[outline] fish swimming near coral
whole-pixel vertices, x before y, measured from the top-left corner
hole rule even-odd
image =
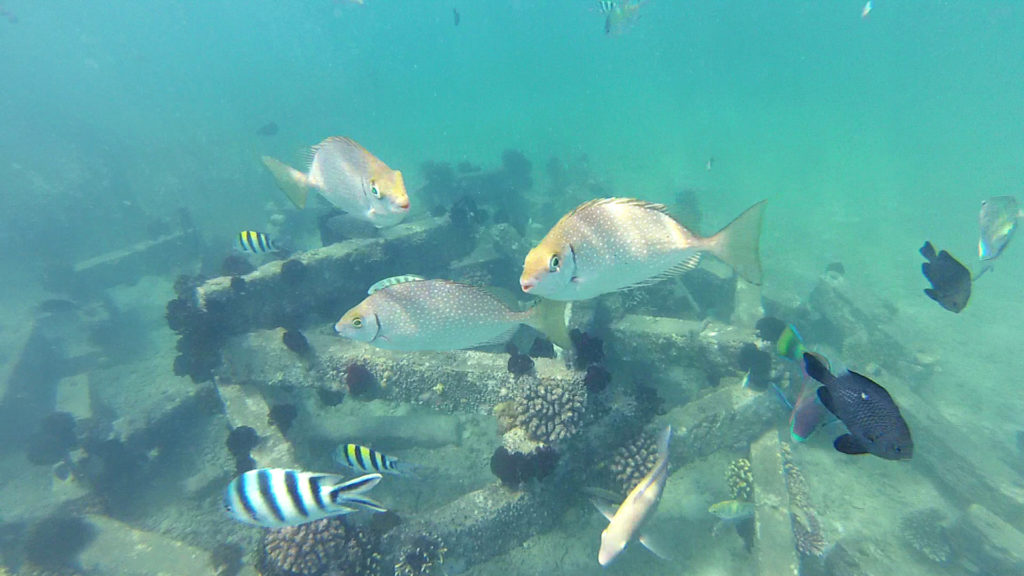
[[[414,465],[399,460],[367,447],[355,444],[349,443],[338,446],[333,455],[334,459],[338,464],[363,472],[377,472],[382,474],[386,473],[415,478]]]
[[[789,421],[791,437],[795,442],[804,442],[829,420],[829,412],[820,401],[816,392],[817,386],[808,374],[803,357],[805,353],[814,355],[829,369],[829,362],[821,355],[808,351],[801,337],[794,326],[788,324],[778,338],[776,348],[779,355],[790,360],[798,362],[801,367],[801,389],[796,401],[792,405],[792,409]]]
[[[884,388],[866,376],[850,371],[838,376],[833,375],[817,356],[805,352],[804,359],[810,376],[825,385],[818,388],[818,395],[823,405],[843,422],[850,432],[835,439],[833,447],[840,452],[853,455],[869,453],[888,460],[910,460],[913,454],[913,443],[909,428],[894,400]]]
[[[728,521],[736,521],[745,519],[754,515],[755,505],[751,502],[733,499],[712,504],[707,511],[720,519]]]
[[[928,260],[922,264],[922,272],[933,287],[924,290],[925,294],[946,309],[958,314],[968,303],[972,288],[972,278],[969,270],[945,250],[937,254],[931,243],[926,241],[919,252]]]
[[[228,485],[224,497],[224,508],[237,520],[254,525],[272,528],[294,526],[332,516],[345,514],[360,510],[379,512],[387,511],[381,504],[362,495],[376,485],[383,477],[378,473],[369,474],[349,480],[337,475],[305,472],[273,468],[262,468],[245,472],[236,478]]]
[[[308,190],[313,189],[334,206],[352,215],[370,222],[379,228],[389,227],[400,223],[408,213],[410,204],[401,172],[391,168],[352,139],[341,137],[329,137],[312,148],[312,158],[308,171],[303,173],[269,156],[263,156],[262,161],[275,177],[278,185],[299,209],[304,208],[307,200]]]
[[[979,226],[980,234],[978,248],[980,261],[994,260],[1000,256],[1012,238],[1017,226],[1018,221],[1024,214],[1014,196],[1000,196],[987,199],[982,202],[979,214]]]
[[[564,348],[569,348],[571,343],[565,324],[565,303],[540,300],[530,308],[520,311],[500,297],[497,290],[442,280],[428,280],[406,275],[378,282],[379,287],[360,303],[345,313],[334,327],[341,336],[386,349],[410,351],[425,350],[456,350],[506,342],[521,324],[526,324],[542,332],[553,342]]]
[[[524,292],[555,300],[585,300],[602,294],[654,283],[664,278],[696,267],[702,252],[709,252],[727,263],[741,276],[752,283],[759,284],[762,276],[759,258],[759,241],[764,200],[749,208],[719,232],[707,238],[695,234],[668,215],[665,206],[640,200],[624,198],[604,198],[586,202],[564,216],[526,257],[519,284]]]
[[[668,475],[668,447],[672,431],[669,425],[661,434],[658,441],[658,458],[653,468],[630,492],[615,511],[597,499],[593,500],[594,504],[610,522],[601,535],[601,544],[598,559],[602,566],[607,565],[619,555],[633,538],[637,537],[642,544],[657,555],[664,558],[664,555],[652,549],[649,539],[640,533],[647,521],[653,516],[661,497]]]
[[[236,239],[237,246],[242,252],[259,253],[266,253],[278,250],[277,246],[268,234],[250,230],[240,231]]]

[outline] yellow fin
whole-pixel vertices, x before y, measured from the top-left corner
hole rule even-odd
[[[261,160],[274,176],[278,186],[285,193],[295,206],[301,209],[305,207],[307,199],[308,188],[308,180],[306,175],[274,158],[267,156],[262,156]]]
[[[551,342],[565,349],[571,348],[571,343],[566,322],[566,310],[567,302],[544,299],[540,299],[535,306],[530,317],[529,325],[543,333]]]
[[[764,205],[766,201],[762,200],[750,207],[717,233],[706,240],[706,249],[734,269],[737,274],[755,285],[761,285],[762,273],[759,255],[759,243]]]

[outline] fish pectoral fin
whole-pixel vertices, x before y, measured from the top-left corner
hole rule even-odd
[[[834,405],[832,397],[830,392],[826,386],[820,386],[817,390],[818,399],[831,413],[835,414]]]
[[[614,516],[616,509],[609,503],[595,498],[590,499],[594,505],[601,514],[610,522]]]
[[[638,540],[643,546],[662,560],[670,561],[671,557],[665,551],[669,548],[663,544],[665,543],[657,542],[652,542],[651,534],[641,534],[638,539]]]
[[[841,453],[853,455],[865,454],[870,451],[860,442],[850,434],[844,434],[844,435],[837,437],[834,442],[835,449]]]

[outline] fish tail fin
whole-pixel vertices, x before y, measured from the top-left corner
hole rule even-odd
[[[417,480],[421,478],[415,471],[420,468],[418,465],[400,460],[399,461],[395,461],[392,470],[398,475],[413,480]]]
[[[810,377],[825,385],[831,384],[835,380],[835,376],[831,373],[827,359],[820,355],[812,352],[804,352],[803,357],[805,370]]]
[[[787,324],[777,341],[777,353],[783,357],[798,362],[802,360],[803,353],[806,351],[802,338],[796,329],[792,324]]]
[[[306,175],[276,159],[269,156],[262,156],[261,160],[273,175],[279,188],[284,192],[297,208],[301,209],[305,207],[307,199],[309,182]]]
[[[764,206],[766,201],[762,200],[750,207],[717,233],[706,239],[706,249],[731,267],[743,278],[756,285],[760,285],[762,280],[762,272],[759,254],[759,244]]]
[[[669,455],[669,444],[672,434],[672,428],[670,424],[662,431],[657,440],[658,456],[658,462],[667,462]]]
[[[779,386],[773,382],[770,383],[772,387],[776,393],[779,399],[788,409],[792,410],[794,407],[793,403],[787,398],[785,394]]]
[[[530,312],[529,325],[541,332],[553,343],[564,349],[570,349],[572,345],[566,320],[567,312],[572,310],[569,302],[540,299]]]

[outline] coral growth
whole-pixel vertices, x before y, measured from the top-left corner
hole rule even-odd
[[[248,456],[250,452],[259,442],[259,437],[255,429],[248,426],[240,426],[232,429],[227,438],[226,445],[230,453],[236,458]]]
[[[306,357],[312,353],[312,349],[308,341],[302,332],[296,329],[285,330],[282,335],[282,341],[289,350],[300,356]]]
[[[297,526],[265,531],[260,547],[256,567],[261,576],[318,576],[331,574],[362,575],[380,574],[380,554],[376,551],[377,541],[367,533],[348,525],[343,517],[336,516]]]
[[[445,573],[442,567],[444,560],[444,554],[447,550],[438,536],[428,533],[418,535],[411,544],[402,550],[399,563],[395,567],[394,576],[421,576]]]
[[[375,376],[363,364],[351,363],[345,369],[345,383],[351,395],[358,398],[364,398],[368,399],[376,396],[380,389],[380,384]]]
[[[794,462],[789,444],[784,442],[781,446],[781,452],[787,488],[790,499],[790,507],[793,532],[797,549],[802,555],[820,557],[824,555],[827,544],[821,525],[811,501],[809,488],[801,472]]]
[[[509,342],[505,349],[510,355],[507,365],[508,371],[514,375],[519,376],[527,373],[533,370],[534,366],[533,359],[528,355],[520,353],[518,349],[513,343]]]
[[[942,511],[936,508],[928,508],[911,512],[900,520],[900,532],[908,544],[926,558],[936,563],[943,564],[949,562],[953,555],[953,549],[948,531],[944,523],[946,518]]]
[[[514,488],[531,479],[542,479],[550,474],[556,466],[559,458],[557,452],[549,446],[540,446],[528,454],[510,451],[503,446],[496,449],[491,458],[490,465],[492,473],[501,480],[504,485]]]
[[[515,411],[517,418],[517,425],[525,430],[532,439],[549,444],[553,444],[573,436],[581,426],[585,409],[586,395],[581,381],[558,383],[547,382],[535,376],[525,375],[518,379],[522,392],[516,400]]]
[[[295,286],[299,284],[305,279],[307,272],[305,264],[299,260],[293,259],[285,261],[281,266],[280,273],[280,278],[286,285]]]
[[[589,395],[601,392],[606,389],[611,380],[611,373],[599,365],[592,365],[587,368],[584,378],[584,385]]]
[[[236,277],[245,275],[253,272],[256,268],[250,261],[240,254],[229,254],[222,262],[220,270],[222,276],[231,276]]]
[[[746,458],[739,458],[731,462],[726,473],[726,481],[732,498],[736,500],[747,501],[753,501],[753,477],[751,472],[750,463]]]
[[[294,404],[288,403],[276,404],[270,407],[268,417],[268,423],[276,426],[283,435],[287,435],[288,431],[299,414],[297,408]]]
[[[623,495],[627,494],[644,478],[657,462],[657,447],[654,437],[645,433],[641,433],[632,440],[615,450],[609,468],[613,476],[615,484]]]

